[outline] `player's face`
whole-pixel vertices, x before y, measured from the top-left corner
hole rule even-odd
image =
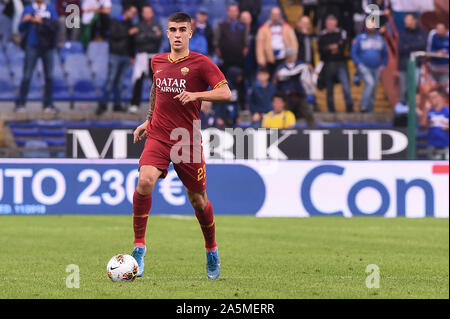
[[[281,10],[278,8],[273,8],[270,13],[270,19],[273,24],[280,24],[282,19],[282,17]]]
[[[252,21],[252,17],[251,15],[248,11],[244,11],[243,13],[242,11],[240,18],[240,22],[245,25],[251,25]]]
[[[405,17],[404,24],[405,22],[405,27],[412,29],[415,29],[417,25],[417,21],[412,15],[408,15]]]
[[[192,36],[192,31],[191,24],[187,22],[168,22],[167,36],[168,36],[171,48],[176,51],[182,51],[188,48],[189,44],[189,40]]]
[[[151,21],[153,19],[154,15],[153,9],[151,7],[147,7],[147,6],[142,9],[142,16],[143,20],[147,21]]]
[[[436,32],[439,37],[445,37],[447,33],[447,29],[445,25],[443,23],[439,23],[436,27]]]
[[[308,16],[304,16],[298,21],[297,25],[298,29],[305,33],[310,33],[311,29],[311,21]]]
[[[284,110],[285,104],[284,100],[283,99],[278,97],[274,97],[273,102],[272,100],[273,107],[273,111],[276,113],[280,113]]]
[[[234,21],[238,20],[239,16],[239,7],[236,5],[230,5],[227,10],[227,14],[229,19],[233,21]]]
[[[434,107],[439,107],[441,103],[441,98],[439,93],[435,92],[431,92],[429,96],[431,104]]]
[[[331,31],[335,29],[336,28],[337,28],[338,23],[336,19],[334,18],[328,18],[326,21],[326,29],[329,31]]]
[[[269,81],[270,77],[270,74],[266,72],[258,72],[257,75],[257,79],[261,82],[265,82]]]

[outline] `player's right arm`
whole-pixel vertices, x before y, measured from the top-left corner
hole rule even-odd
[[[155,106],[156,94],[156,86],[153,84],[151,89],[150,96],[149,111],[148,109],[147,117],[146,121],[139,126],[138,126],[134,132],[134,143],[143,139],[147,134],[146,129],[151,118],[153,114]]]

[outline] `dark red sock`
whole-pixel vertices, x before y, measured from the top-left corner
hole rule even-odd
[[[145,235],[149,213],[151,208],[152,200],[152,194],[146,195],[142,195],[135,191],[133,197],[133,221],[134,237],[135,235],[134,242],[134,247],[145,247]]]
[[[211,203],[208,201],[207,205],[202,212],[195,210],[195,214],[200,224],[203,234],[205,241],[205,248],[209,251],[215,251],[217,245],[215,239],[215,226],[213,210]]]

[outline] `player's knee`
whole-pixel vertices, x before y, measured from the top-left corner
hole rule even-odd
[[[156,180],[152,179],[151,177],[145,176],[140,176],[138,180],[137,190],[140,194],[145,195],[152,193]]]
[[[189,197],[191,204],[195,211],[201,212],[205,209],[207,205],[207,201],[206,197],[201,194],[196,194]]]

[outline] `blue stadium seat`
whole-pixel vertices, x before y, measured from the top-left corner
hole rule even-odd
[[[337,122],[318,122],[317,125],[318,128],[326,129],[329,128],[341,128],[341,123]]]
[[[16,98],[16,94],[14,88],[10,79],[0,78],[0,101],[10,101],[15,99]],[[0,66],[0,72],[2,72],[2,68]]]
[[[23,58],[22,61],[17,60],[13,61],[11,65],[10,64],[10,69],[12,77],[12,82],[15,87],[19,87],[23,74]]]
[[[9,40],[11,32],[11,21],[6,15],[2,14],[0,14],[0,42],[5,42]],[[0,12],[3,12],[5,4],[4,3],[0,1]]]
[[[57,79],[59,80],[61,79],[65,81],[66,74],[65,74],[59,54],[55,51],[54,56],[54,71],[53,75],[55,80]]]
[[[342,126],[343,128],[352,129],[360,129],[369,128],[368,124],[364,122],[344,122],[346,121],[342,122]]]
[[[221,20],[226,18],[226,10],[227,6],[225,2],[226,1],[211,1],[207,2],[205,1],[203,5],[203,7],[207,9],[209,16],[209,20],[212,21],[217,19],[221,19]]]
[[[261,2],[262,6],[278,6],[279,4],[278,5],[278,0],[262,0]]]
[[[7,60],[6,56],[3,51],[3,46],[0,42],[0,66],[6,66],[7,62]]]
[[[66,70],[68,79],[70,85],[73,85],[76,81],[81,80],[92,79],[92,74],[88,67],[88,61],[86,56],[82,53],[73,53],[75,54],[70,54],[66,56],[64,63],[64,69]]]
[[[261,11],[258,17],[258,25],[261,25],[266,22],[269,18],[270,10],[271,10],[273,6],[271,5],[264,5],[266,6],[262,6]]]
[[[97,91],[95,87],[94,83],[92,79],[92,74],[88,67],[88,61],[86,56],[82,53],[76,53],[72,54],[67,55],[64,63],[64,67],[67,73],[68,83],[72,91],[72,98],[75,100],[84,100],[88,101],[97,99]]]
[[[35,121],[31,121],[19,122],[12,121],[8,123],[8,124],[10,128],[35,128],[37,124],[36,123]]]
[[[96,49],[94,45],[94,49],[88,50],[88,56],[94,77],[94,85],[99,88],[102,88],[105,83],[108,71],[108,46],[106,49],[106,54],[102,54],[99,52],[104,50],[105,48],[100,49],[102,48],[98,47]],[[95,55],[94,52],[100,53]],[[97,49],[100,51],[96,51]]]
[[[295,129],[304,129],[308,128],[308,127],[307,123],[296,123],[294,126]]]
[[[111,128],[115,128],[120,127],[120,121],[92,121],[92,127],[99,127],[103,128],[106,127]]]
[[[6,101],[7,100],[11,100],[15,99],[15,94],[10,71],[8,67],[7,66],[6,58],[2,53],[0,50],[0,56],[3,56],[4,59],[2,63],[0,60],[0,100]]]
[[[91,63],[97,58],[102,58],[107,60],[107,58],[109,54],[109,47],[108,42],[104,41],[100,42],[94,41],[96,42],[90,42],[88,46],[86,54],[88,59]]]
[[[66,75],[63,68],[60,57],[55,50],[54,58],[53,87],[53,96],[54,100],[61,101],[67,101],[71,99],[71,96],[69,91],[69,87],[66,79]]]
[[[110,15],[111,18],[115,18],[121,14],[122,12],[122,8],[121,4],[116,3],[112,3]]]
[[[68,128],[88,128],[93,126],[91,121],[65,121],[64,124],[65,127]]]
[[[120,128],[125,129],[134,129],[141,124],[142,124],[142,122],[128,121],[120,121],[120,125],[119,123]]]
[[[25,137],[38,137],[40,136],[40,132],[38,128],[12,128],[11,130],[14,136]]]
[[[42,129],[62,129],[64,126],[64,122],[60,120],[46,121],[41,120],[37,120],[35,123],[35,126]]]
[[[147,78],[145,78],[143,82],[142,89],[142,93],[141,100],[144,101],[149,101],[149,97],[151,88],[151,80]]]
[[[368,123],[370,128],[379,129],[386,129],[393,128],[393,124],[392,122],[386,123],[381,123],[372,122]]]
[[[17,146],[20,147],[24,147],[27,141],[28,140],[17,138],[15,140]]]
[[[176,5],[177,7],[177,11],[180,11],[185,12],[194,17],[197,10],[202,3],[202,1],[200,0],[177,0]]]
[[[23,50],[12,42],[8,42],[5,47],[6,51],[6,56],[9,61],[10,65],[11,75],[12,73],[13,84],[15,87],[19,87],[23,74],[23,69],[24,59],[25,55]]]
[[[416,139],[424,139],[428,138],[428,132],[417,132],[416,135]]]
[[[26,158],[46,158],[50,157],[50,155],[49,151],[44,150],[48,148],[48,144],[43,140],[40,139],[36,140],[27,140],[25,143],[24,147],[30,150],[24,151],[22,152],[22,156]],[[31,150],[34,149],[36,150]]]
[[[68,55],[75,54],[84,54],[83,46],[82,46],[81,42],[73,41],[66,41],[61,48],[60,52],[61,60],[64,62]]]
[[[56,139],[44,138],[44,140],[48,145],[50,147],[58,147],[65,146],[66,144],[66,139]]]
[[[24,63],[21,61],[23,61],[25,54],[23,50],[12,42],[7,42],[5,46],[6,57],[11,64],[15,63],[16,61],[20,61],[20,63]]]
[[[92,81],[88,79],[84,80],[81,80],[77,81],[73,87],[72,96],[73,100],[88,101],[93,101],[98,99],[98,95],[97,90]]]
[[[66,82],[64,81],[54,79],[53,84],[53,96],[54,100],[59,101],[66,101],[71,100],[71,96],[69,88]]]
[[[252,126],[252,122],[241,122],[237,124],[234,126],[238,128],[242,128],[244,129],[248,128]]]
[[[416,142],[416,148],[419,149],[426,149],[428,147],[428,143],[426,142]]]
[[[56,129],[50,129],[42,128],[38,131],[40,131],[41,136],[46,137],[65,137],[66,135],[66,131],[64,128]]]
[[[149,2],[152,6],[153,7],[158,7],[156,6],[162,7],[167,6],[172,7],[176,5],[176,1],[178,0],[150,0]]]

